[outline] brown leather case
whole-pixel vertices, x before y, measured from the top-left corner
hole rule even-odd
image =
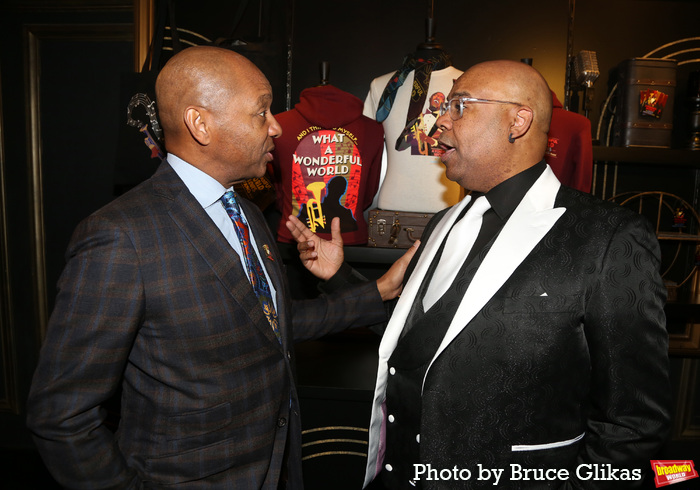
[[[415,240],[420,239],[424,229],[433,214],[429,213],[407,212],[376,209],[369,210],[368,223],[368,246],[372,247],[393,248],[409,248],[413,244]]]

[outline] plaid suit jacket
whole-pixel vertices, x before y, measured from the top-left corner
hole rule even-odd
[[[289,488],[302,488],[299,409],[292,371],[292,341],[313,338],[345,328],[385,321],[386,314],[374,282],[350,286],[342,292],[303,302],[292,302],[279,255],[261,213],[249,201],[242,204],[259,246],[270,244],[271,260],[264,260],[276,289],[282,343],[277,341],[242,268],[239,257],[169,165],[164,163],[152,178],[84,220],[75,230],[67,254],[68,262],[59,282],[59,292],[28,399],[28,423],[44,460],[57,481],[69,488],[151,488],[166,484],[198,488],[276,488],[284,465],[289,461]],[[105,427],[104,402],[122,387],[120,425],[115,434]]]

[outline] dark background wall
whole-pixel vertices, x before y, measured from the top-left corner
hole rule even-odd
[[[121,76],[133,68],[134,3],[127,0],[1,0],[0,9],[0,205],[0,447],[7,450],[0,458],[0,466],[20,468],[13,456],[33,447],[24,425],[24,404],[69,237],[78,221],[119,194],[115,186],[119,129],[124,123],[124,110],[118,103]],[[275,94],[275,112],[281,112],[297,102],[302,89],[319,83],[319,63],[330,62],[330,82],[364,100],[372,78],[396,70],[405,55],[426,39],[425,20],[432,11],[436,24],[435,37],[452,56],[455,67],[463,69],[483,60],[531,58],[561,100],[565,95],[568,52],[575,55],[581,50],[596,50],[600,71],[590,115],[595,133],[602,108],[616,81],[618,64],[626,58],[641,57],[660,46],[685,38],[697,38],[671,51],[700,47],[700,2],[693,0],[591,0],[483,1],[435,0],[352,1],[288,0],[248,1],[239,24],[234,26],[241,2],[175,0],[177,26],[215,40],[242,40],[249,43],[239,50],[250,56],[270,78]],[[627,165],[599,164],[600,175],[615,179],[618,190],[665,190],[679,193],[698,210],[698,157],[690,158],[691,164],[677,166],[672,155],[658,165]],[[674,356],[674,391],[680,410],[675,433],[677,458],[698,457],[700,390],[696,389],[700,366],[697,359]],[[684,92],[689,70],[700,69],[698,62],[680,66],[675,109],[679,115],[688,110]],[[685,116],[680,116],[673,145],[682,146]],[[700,59],[698,50],[678,56],[682,60]],[[187,42],[201,42],[191,35],[182,34]]]
[[[297,101],[300,90],[318,83],[318,63],[323,60],[331,62],[331,82],[364,100],[373,78],[395,70],[400,66],[403,58],[426,39],[426,18],[430,15],[430,1],[382,1],[362,0],[352,3],[352,8],[341,2],[312,1],[298,2],[295,16],[293,86],[293,99]],[[510,59],[533,58],[536,65],[559,95],[563,95],[566,54],[568,7],[564,0],[542,0],[526,6],[513,2],[468,2],[434,1],[432,10],[436,25],[435,38],[452,57],[454,66],[463,70],[475,63],[491,59]]]

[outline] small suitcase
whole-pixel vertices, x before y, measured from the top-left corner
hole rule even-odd
[[[424,229],[430,219],[435,214],[413,212],[395,211],[376,209],[369,210],[368,229],[368,246],[386,248],[410,248],[414,241],[420,239]]]
[[[672,59],[634,58],[623,61],[619,68],[618,88],[619,92],[617,105],[614,144],[618,146],[633,147],[656,147],[667,148],[671,146],[672,138],[674,95],[676,84],[677,61]]]

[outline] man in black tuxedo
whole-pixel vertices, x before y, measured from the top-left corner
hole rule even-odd
[[[390,488],[624,488],[637,486],[649,471],[649,460],[663,442],[669,429],[669,397],[667,337],[663,307],[666,293],[659,272],[659,246],[647,220],[633,212],[561,185],[544,160],[552,108],[551,92],[538,71],[521,62],[499,61],[477,64],[457,79],[438,119],[447,177],[473,192],[460,203],[437,214],[425,230],[420,247],[407,271],[405,287],[382,339],[371,426],[366,485]],[[472,248],[470,230],[479,230]]]

